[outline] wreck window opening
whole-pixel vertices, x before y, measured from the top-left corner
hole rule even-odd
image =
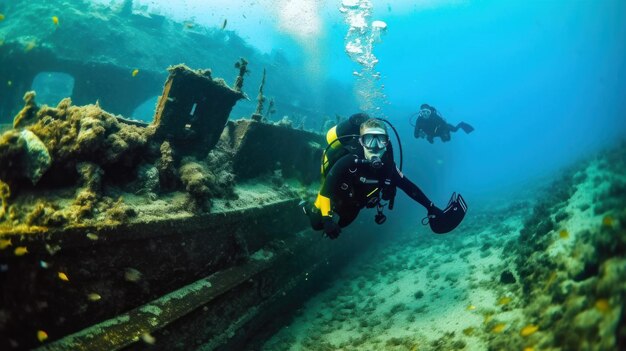
[[[37,102],[51,106],[55,106],[63,99],[67,97],[72,97],[75,83],[75,79],[72,75],[62,72],[57,72],[45,71],[37,74],[33,80],[30,89],[35,91],[37,96]]]
[[[134,110],[131,117],[136,120],[145,121],[143,122],[152,123],[156,109],[158,103],[159,95],[150,98],[146,100],[138,106]]]

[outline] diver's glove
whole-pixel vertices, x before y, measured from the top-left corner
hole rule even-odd
[[[324,233],[331,239],[336,239],[339,235],[341,233],[341,229],[339,225],[332,220],[332,217],[328,216],[324,216],[323,219]]]
[[[428,217],[431,218],[437,218],[443,216],[443,211],[431,202],[428,208]]]

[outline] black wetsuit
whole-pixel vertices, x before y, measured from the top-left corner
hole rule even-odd
[[[342,157],[333,165],[326,177],[319,194],[331,199],[331,207],[333,212],[339,216],[338,226],[344,227],[350,224],[364,207],[372,208],[376,206],[379,200],[388,200],[394,196],[396,187],[402,190],[414,200],[419,203],[427,209],[431,206],[431,202],[423,192],[400,172],[387,152],[383,157],[384,165],[378,169],[372,168],[370,164],[357,163],[357,160],[362,159],[362,155],[349,154]],[[310,216],[312,228],[320,231],[323,227],[323,222],[321,212],[313,210]]]
[[[419,117],[416,122],[416,125],[414,133],[414,137],[419,138],[422,131],[425,134],[428,141],[432,143],[434,137],[440,136],[443,141],[447,141],[450,140],[450,129],[454,129],[454,127],[446,122],[437,112],[432,112],[429,118]]]
[[[435,137],[440,137],[443,142],[451,141],[451,132],[456,132],[460,127],[467,133],[471,132],[474,128],[465,122],[461,122],[455,126],[446,122],[439,114],[436,110],[432,110],[431,114],[429,118],[419,117],[417,118],[414,132],[414,138],[420,138],[423,133],[429,142],[433,143]]]

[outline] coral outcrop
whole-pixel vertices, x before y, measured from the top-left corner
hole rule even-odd
[[[104,111],[99,105],[74,106],[68,97],[54,107],[36,105],[34,91],[24,95],[25,106],[15,118],[15,127],[0,135],[0,179],[3,183],[0,228],[10,232],[16,228],[26,229],[83,225],[91,223],[103,226],[133,220],[138,212],[130,207],[149,204],[168,194],[177,200],[165,203],[176,209],[165,211],[172,214],[182,211],[193,213],[210,211],[214,199],[223,199],[227,202],[238,198],[235,188],[237,178],[246,179],[273,174],[295,177],[308,184],[315,177],[318,144],[301,140],[317,140],[318,136],[262,123],[251,129],[247,120],[234,128],[233,122],[227,122],[231,109],[244,93],[229,88],[222,79],[211,77],[211,70],[192,70],[183,65],[172,66],[151,125],[141,125]],[[241,59],[240,74],[245,74],[247,61]],[[176,197],[181,194],[188,194],[185,202]],[[44,189],[48,192],[44,198],[37,195]],[[264,152],[271,148],[276,149],[270,153]]]
[[[182,160],[180,169],[179,170],[180,178],[191,198],[191,202],[198,208],[205,211],[210,208],[209,200],[211,196],[211,191],[209,187],[211,185],[211,181],[213,177],[205,167],[191,158],[187,158]]]
[[[148,138],[152,135],[153,129],[124,124],[118,121],[116,117],[104,111],[97,104],[80,107],[71,105],[71,99],[65,99],[55,108],[43,106],[35,111],[28,109],[28,118],[22,117],[26,108],[16,116],[15,125],[24,129],[10,131],[4,135],[0,141],[0,169],[8,170],[17,168],[11,165],[12,161],[20,163],[21,172],[5,171],[0,176],[7,181],[18,181],[22,178],[28,178],[35,184],[49,167],[56,173],[62,172],[65,179],[77,179],[76,165],[81,162],[92,162],[105,169],[117,172],[132,170],[145,153]],[[34,93],[31,98],[26,105],[33,103]],[[19,154],[23,158],[16,158]]]
[[[28,130],[17,131],[17,129],[3,134],[0,138],[0,165],[5,166],[0,172],[0,178],[5,179],[8,181],[19,179],[27,179],[31,181],[33,185],[37,183],[46,171],[50,168],[52,160],[47,148],[41,140],[32,132]]]
[[[527,319],[537,323],[539,332],[531,336],[526,342],[540,349],[550,349],[555,348],[597,350],[619,349],[626,339],[626,334],[620,326],[625,310],[626,284],[623,279],[626,274],[626,208],[626,145],[606,152],[579,169],[573,169],[561,180],[554,183],[547,197],[535,207],[534,213],[526,222],[520,236],[520,242],[517,248],[517,268],[524,291]]]
[[[25,166],[25,176],[35,185],[47,170],[51,164],[51,158],[47,148],[39,138],[35,134],[28,130],[23,130],[20,132],[20,136],[24,141],[24,145],[26,149],[24,162]]]
[[[177,171],[175,168],[174,156],[173,151],[169,142],[164,140],[160,147],[160,157],[157,163],[157,168],[159,176],[159,182],[161,189],[166,190],[170,190],[175,189],[179,181]]]
[[[7,213],[8,209],[8,200],[11,194],[10,191],[10,187],[5,183],[0,180],[0,221],[4,218]]]
[[[25,103],[25,105],[19,113],[15,117],[13,123],[13,128],[20,128],[25,126],[34,122],[38,108],[35,101],[36,94],[34,91],[30,91],[25,94],[23,99]]]

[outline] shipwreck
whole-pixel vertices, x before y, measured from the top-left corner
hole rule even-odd
[[[243,94],[212,75],[210,70],[193,70],[183,65],[170,67],[152,124],[143,124],[108,113],[96,104],[76,107],[68,98],[55,107],[38,106],[34,92],[24,95],[25,106],[15,117],[13,127],[0,136],[0,243],[0,278],[3,286],[0,310],[0,349],[38,348],[44,350],[116,350],[155,347],[162,349],[230,349],[249,346],[281,322],[277,315],[289,316],[307,294],[321,287],[335,263],[348,256],[348,248],[360,244],[347,240],[333,245],[308,229],[308,221],[296,204],[317,186],[319,161],[325,141],[321,135],[284,125],[249,119],[229,120],[229,113]]]

